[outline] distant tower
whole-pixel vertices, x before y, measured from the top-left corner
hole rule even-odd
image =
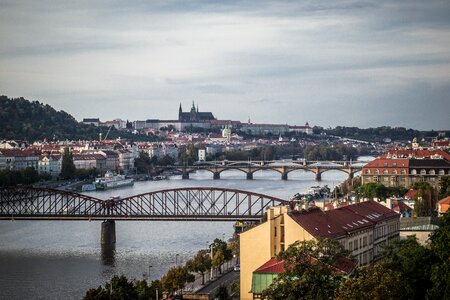
[[[199,107],[197,103],[197,114],[199,111]]]
[[[179,110],[179,121],[183,120],[182,119],[182,108],[181,103],[180,101]]]

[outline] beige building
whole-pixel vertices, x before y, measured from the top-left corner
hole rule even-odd
[[[299,240],[303,241],[318,238],[331,238],[340,241],[346,250],[351,251],[359,265],[369,264],[380,259],[381,250],[383,246],[399,238],[399,214],[373,201],[368,201],[327,211],[323,211],[316,207],[305,210],[292,210],[287,207],[275,207],[268,210],[268,220],[261,224],[245,232],[240,235],[240,291],[241,299],[256,299],[260,296],[252,293],[252,276],[254,271],[274,257],[293,243]]]

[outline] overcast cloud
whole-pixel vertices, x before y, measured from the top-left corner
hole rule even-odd
[[[202,111],[212,111],[217,118],[257,122],[285,123],[301,125],[307,122],[325,127],[338,125],[368,127],[388,125],[427,129],[450,129],[450,1],[276,1],[78,1],[40,1],[0,0],[0,93],[12,97],[22,96],[31,100],[38,100],[70,113],[80,120],[84,117],[99,117],[103,120],[121,118],[133,120],[150,118],[173,119],[177,117],[179,102],[187,110],[194,99]]]

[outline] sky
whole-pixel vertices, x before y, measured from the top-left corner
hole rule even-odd
[[[211,111],[219,119],[229,119],[257,123],[278,123],[294,125],[343,126],[371,127],[384,126],[399,126],[424,130],[450,129],[450,1],[351,1],[137,1],[100,1],[0,0],[0,94],[40,101],[71,114],[77,119],[97,116],[103,121],[118,118],[133,120],[158,119],[176,119],[180,102],[187,111],[195,100],[201,111]]]

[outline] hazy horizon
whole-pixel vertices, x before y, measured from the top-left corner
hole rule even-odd
[[[409,1],[405,2],[383,1],[232,1],[224,3],[213,1],[75,1],[56,3],[52,1],[0,0],[0,93],[12,98],[21,97],[42,102],[71,114],[78,120],[95,116],[105,121],[119,118],[131,120],[160,119],[177,119],[180,101],[187,112],[195,100],[201,111],[211,111],[217,118],[262,123],[287,123],[291,125],[302,125],[306,122],[323,127],[352,126],[363,128],[384,126],[403,127],[424,130],[450,130],[450,1]]]

